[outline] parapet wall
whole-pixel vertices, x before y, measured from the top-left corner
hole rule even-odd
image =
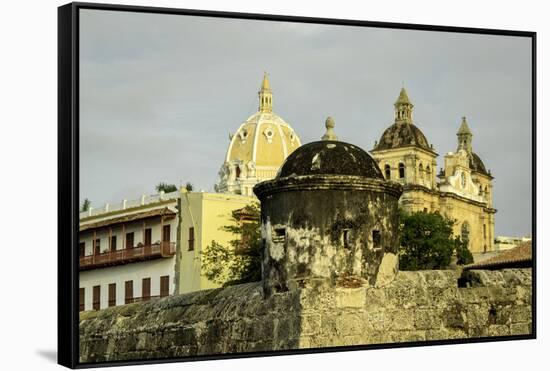
[[[145,303],[133,304],[80,314],[80,362],[91,362],[144,359],[320,347],[451,339],[509,335],[527,335],[531,333],[531,300],[532,296],[531,269],[509,269],[497,271],[470,271],[460,277],[458,271],[434,271],[400,272],[392,283],[384,287],[357,286],[354,281],[340,282],[341,286],[334,288],[322,288],[308,287],[289,292],[277,293],[264,300],[261,282],[174,296]]]

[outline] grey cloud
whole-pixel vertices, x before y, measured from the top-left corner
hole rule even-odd
[[[440,155],[437,166],[443,167],[443,154],[456,148],[456,132],[462,116],[467,116],[474,135],[474,148],[495,175],[494,190],[498,234],[528,234],[531,227],[531,121],[530,40],[514,37],[380,29],[355,27],[98,11],[85,10],[81,16],[81,197],[91,198],[95,206],[154,192],[154,185],[161,180],[176,183],[190,181],[199,189],[211,190],[228,145],[228,134],[257,109],[257,91],[264,71],[269,71],[274,92],[274,110],[295,128],[304,143],[319,139],[324,130],[324,120],[329,114],[336,118],[336,131],[340,138],[369,150],[393,119],[393,105],[403,81],[415,106],[415,120]]]

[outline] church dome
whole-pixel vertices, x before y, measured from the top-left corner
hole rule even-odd
[[[247,195],[252,195],[252,188],[256,183],[274,178],[285,159],[296,149],[301,145],[300,139],[292,127],[279,116],[273,112],[273,96],[267,74],[265,74],[258,94],[259,100],[258,111],[249,117],[245,122],[240,125],[235,133],[230,135],[230,143],[222,166],[219,172],[219,181],[215,186],[215,191]]]
[[[395,123],[385,130],[374,149],[377,150],[384,150],[410,146],[416,146],[431,151],[433,151],[422,131],[412,123]]]
[[[403,86],[397,99],[394,104],[395,116],[394,123],[384,131],[379,141],[375,144],[374,151],[381,150],[387,150],[412,146],[422,148],[433,153],[433,149],[420,129],[413,124],[412,116],[414,105],[412,104],[404,87]]]
[[[249,117],[237,130],[231,137],[230,145],[227,152],[225,161],[229,162],[237,160],[246,163],[251,161],[255,163],[256,167],[279,167],[288,155],[301,145],[300,139],[291,126],[280,117],[272,112],[257,112]]]
[[[476,153],[472,152],[471,153],[469,157],[469,166],[471,170],[482,174],[490,176],[483,162],[479,156]]]

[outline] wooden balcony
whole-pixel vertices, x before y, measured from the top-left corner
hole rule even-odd
[[[175,243],[166,241],[159,243],[112,251],[86,256],[80,257],[79,265],[81,271],[126,264],[136,262],[162,258],[168,258],[175,255]]]

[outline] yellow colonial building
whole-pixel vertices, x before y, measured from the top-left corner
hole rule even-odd
[[[273,95],[267,74],[265,74],[258,94],[259,100],[258,111],[252,115],[240,125],[235,133],[230,135],[230,142],[224,162],[219,172],[219,181],[215,188],[219,192],[253,196],[252,187],[261,181],[273,179],[286,157],[301,145],[300,138],[288,123],[279,116],[273,112]]]
[[[486,168],[480,157],[473,151],[472,144],[473,135],[464,117],[457,133],[458,145],[456,151],[447,153],[444,158],[444,169],[436,175],[438,155],[423,133],[413,122],[413,106],[404,87],[394,104],[395,114],[394,123],[386,129],[370,153],[377,161],[386,178],[401,183],[405,189],[399,201],[401,207],[406,211],[413,212],[417,211],[438,212],[447,217],[456,221],[454,228],[454,233],[469,241],[469,248],[473,254],[494,250],[494,215],[497,211],[493,208],[492,197],[492,175]]]

